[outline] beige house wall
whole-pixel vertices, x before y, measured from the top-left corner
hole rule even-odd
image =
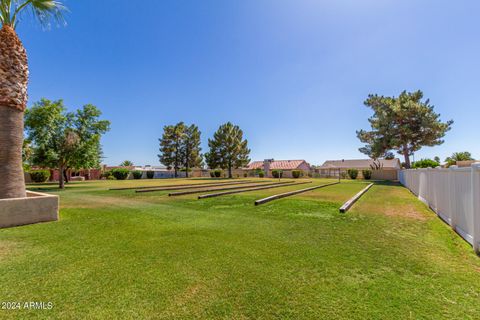
[[[465,161],[456,161],[456,165],[459,167],[469,167],[473,164],[479,161],[475,160],[467,160]]]
[[[398,180],[398,170],[394,169],[382,169],[380,170],[372,170],[372,179],[375,180],[388,180],[393,181]]]
[[[398,180],[398,169],[387,169],[373,170],[369,168],[356,168],[358,171],[358,175],[357,179],[363,179],[362,170],[372,170],[372,180],[388,180],[393,181]],[[338,169],[316,169],[315,172],[325,176],[329,175],[331,177],[338,177]],[[339,172],[347,174],[348,169],[341,168]]]

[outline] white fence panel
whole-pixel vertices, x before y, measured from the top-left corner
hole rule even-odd
[[[478,163],[466,168],[460,168],[452,167],[448,169],[439,168],[433,169],[414,169],[400,171],[399,176],[400,182],[425,203],[466,240],[473,245],[475,251],[480,254],[480,165]]]

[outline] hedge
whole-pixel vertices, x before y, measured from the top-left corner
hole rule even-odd
[[[347,172],[349,177],[353,180],[355,180],[357,178],[358,174],[358,170],[356,169],[348,169]]]
[[[272,170],[272,176],[275,178],[281,178],[283,176],[283,172],[280,170]]]
[[[302,171],[300,170],[293,170],[292,173],[292,177],[294,178],[298,178],[302,176]]]
[[[372,170],[368,170],[368,169],[366,170],[362,170],[362,174],[365,180],[370,180],[372,177]]]
[[[136,179],[141,179],[143,174],[143,172],[138,170],[134,170],[136,171],[132,171],[133,178]]]
[[[116,168],[111,170],[112,175],[118,180],[125,180],[127,179],[130,172],[128,169],[122,168]]]
[[[30,176],[32,180],[33,181],[39,183],[46,182],[50,177],[50,171],[46,170],[32,170],[34,171],[30,171]]]

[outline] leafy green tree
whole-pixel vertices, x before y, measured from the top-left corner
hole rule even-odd
[[[470,152],[465,151],[463,152],[454,152],[451,156],[446,158],[445,161],[446,162],[448,166],[455,165],[457,161],[464,161],[475,160],[472,156]]]
[[[382,157],[389,151],[394,150],[405,157],[405,168],[411,168],[410,157],[411,155],[425,146],[433,146],[442,144],[445,141],[441,140],[450,129],[454,121],[441,122],[440,115],[434,112],[434,107],[430,104],[429,100],[422,101],[423,97],[422,91],[416,91],[412,93],[404,91],[397,97],[387,97],[375,95],[369,95],[364,104],[373,110],[374,114],[368,119],[371,126],[371,131],[361,130],[357,131],[357,137],[366,145],[358,150],[375,159]]]
[[[422,160],[414,161],[412,167],[415,168],[435,168],[441,165],[440,164],[440,163],[434,160],[430,159],[420,159]]]
[[[213,139],[209,139],[208,143],[210,150],[205,156],[208,166],[213,169],[216,168],[228,169],[228,177],[232,179],[232,169],[241,167],[247,165],[250,161],[249,157],[250,151],[247,140],[243,140],[243,132],[238,126],[228,122],[228,123],[221,125],[218,130],[214,134]]]
[[[160,162],[164,165],[169,169],[174,169],[174,173],[175,177],[178,177],[178,171],[183,168],[185,162],[184,140],[185,136],[185,124],[182,122],[180,122],[175,125],[170,125],[164,126],[164,131],[162,136],[159,140],[160,144],[160,154],[158,155]]]
[[[87,104],[76,111],[73,120],[73,124],[76,132],[79,137],[79,143],[75,149],[75,153],[69,167],[76,169],[83,169],[100,168],[103,153],[101,145],[101,136],[110,130],[110,122],[106,120],[99,120],[102,114],[102,112],[95,106],[91,104]]]
[[[57,168],[59,172],[59,187],[64,189],[64,173],[68,168],[87,169],[99,166],[101,155],[100,137],[109,130],[110,121],[98,119],[101,113],[94,105],[87,105],[76,112],[67,112],[62,100],[52,101],[43,99],[25,111],[25,128],[28,138],[32,143],[33,154],[31,162],[36,165],[52,168]]]
[[[440,161],[440,157],[436,156],[434,157],[434,161],[435,161],[440,164],[441,160]]]
[[[182,140],[184,156],[183,154],[185,172],[187,178],[189,173],[190,168],[198,167],[202,165],[201,149],[200,144],[201,133],[196,125],[193,124],[189,126],[185,126],[185,130],[183,136],[183,142]]]
[[[23,168],[25,172],[28,172],[30,170],[31,164],[30,166],[30,161],[32,157],[33,153],[33,148],[32,150],[31,142],[24,138],[22,150],[22,154]]]
[[[132,161],[128,160],[124,160],[120,165],[120,166],[124,166],[127,167],[132,166],[134,165]]]
[[[15,30],[19,22],[24,22],[26,17],[32,17],[44,26],[48,26],[49,22],[53,20],[63,23],[62,13],[65,9],[60,0],[0,0],[0,126],[0,176],[2,180],[0,184],[0,199],[9,198],[20,198],[26,196],[23,167],[22,166],[22,155],[24,119],[24,114],[27,104],[27,99],[29,72],[28,59],[26,51]]]

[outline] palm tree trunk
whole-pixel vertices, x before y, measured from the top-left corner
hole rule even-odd
[[[12,27],[8,25],[3,25],[0,31],[0,177],[1,181],[0,186],[0,199],[22,197],[26,196],[24,176],[22,161],[23,129],[24,113],[27,101],[28,65],[26,52],[23,46]]]
[[[24,176],[22,161],[23,129],[23,112],[9,107],[0,106],[0,175],[1,179],[0,188],[0,199],[11,198],[20,198],[26,196]]]

